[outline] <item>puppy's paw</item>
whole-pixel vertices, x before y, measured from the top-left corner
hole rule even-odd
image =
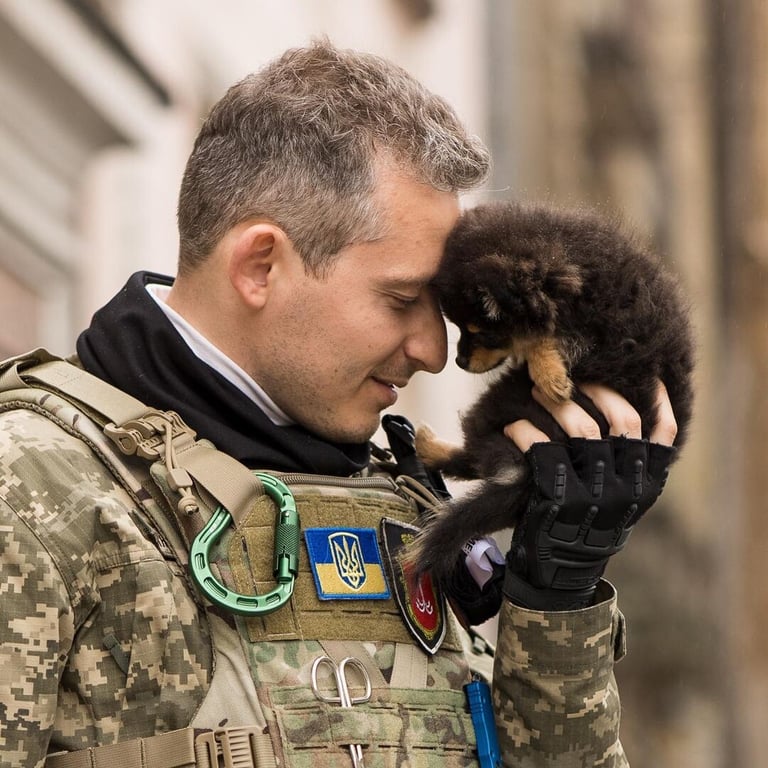
[[[415,438],[415,446],[417,454],[428,468],[433,469],[439,469],[449,462],[456,454],[460,452],[460,447],[439,439],[432,429],[426,425],[422,425],[417,428]]]
[[[563,402],[571,398],[573,391],[573,385],[569,377],[565,374],[539,378],[535,382],[541,391],[550,399],[558,403]]]
[[[538,388],[550,399],[559,403],[571,398],[573,391],[573,385],[568,373],[565,362],[560,352],[557,340],[553,338],[543,338],[530,347],[527,358],[529,375]]]

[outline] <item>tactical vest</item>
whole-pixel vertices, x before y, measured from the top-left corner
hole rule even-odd
[[[139,766],[239,766],[319,768],[351,764],[375,767],[446,768],[475,765],[475,735],[462,688],[471,678],[453,616],[431,583],[413,583],[399,565],[397,546],[407,541],[418,514],[419,485],[381,469],[361,477],[345,478],[304,475],[275,475],[293,493],[303,535],[290,599],[273,612],[247,616],[207,605],[218,663],[208,695],[187,729],[50,757],[45,765],[55,768],[104,765]],[[274,587],[275,527],[281,516],[274,499],[255,474],[195,435],[175,413],[155,411],[72,364],[39,350],[4,363],[0,368],[0,409],[27,408],[54,420],[63,400],[83,414],[73,431],[90,446],[135,501],[153,483],[152,495],[164,498],[167,515],[154,515],[150,523],[184,565],[189,567],[189,548],[213,517],[225,509],[233,519],[207,550],[208,596],[262,596]],[[244,691],[242,705],[226,707],[241,714],[219,729],[210,718],[222,716],[221,702],[235,691]],[[345,674],[348,691],[341,690]]]

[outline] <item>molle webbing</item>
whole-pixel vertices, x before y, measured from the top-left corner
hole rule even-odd
[[[371,704],[354,706],[346,709],[336,707],[327,712],[317,709],[317,701],[307,686],[274,690],[270,698],[283,736],[283,746],[286,763],[291,768],[337,768],[351,764],[344,744],[362,743],[365,765],[372,768],[406,765],[417,768],[478,768],[474,751],[476,741],[470,716],[465,710],[463,691],[399,689],[374,690]]]
[[[274,613],[254,618],[236,617],[278,763],[293,768],[332,768],[349,763],[348,744],[361,743],[366,766],[377,768],[399,764],[406,758],[413,768],[464,768],[477,765],[474,753],[475,736],[460,684],[468,679],[465,660],[451,615],[447,617],[447,636],[436,655],[430,655],[416,645],[404,624],[394,599],[319,600],[303,542],[299,572],[290,603]],[[383,515],[410,523],[418,515],[415,504],[403,497],[397,484],[390,477],[340,478],[279,475],[294,495],[304,529],[323,528],[378,529]],[[221,542],[216,562],[224,579],[241,593],[262,592],[270,586],[274,509],[269,498],[260,498],[236,529],[231,529]],[[319,702],[309,686],[308,669],[321,652],[337,661],[352,655],[364,665],[372,682],[371,700],[347,709]]]
[[[413,643],[393,597],[386,600],[319,600],[305,545],[302,541],[299,571],[290,605],[267,616],[246,619],[251,642],[311,638],[334,640],[378,640],[388,642]],[[378,529],[381,518],[387,516],[409,523],[417,516],[414,507],[394,491],[395,485],[391,480],[379,477],[353,479],[327,478],[331,482],[325,487],[314,485],[308,477],[303,485],[283,476],[294,494],[301,517],[302,528],[337,527],[342,520],[345,527]],[[246,515],[229,538],[226,555],[234,588],[242,594],[261,594],[271,587],[274,526],[274,513],[269,498],[257,499],[250,514]],[[449,621],[447,635],[442,647],[458,651],[462,647],[454,631],[453,622]],[[380,550],[384,551],[383,543],[379,541]]]

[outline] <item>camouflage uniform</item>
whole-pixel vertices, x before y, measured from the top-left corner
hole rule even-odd
[[[618,738],[620,706],[612,666],[625,653],[623,617],[617,609],[614,590],[605,581],[598,586],[598,598],[605,601],[587,610],[556,613],[547,613],[519,608],[508,601],[503,602],[499,618],[500,628],[495,658],[493,695],[500,746],[508,764],[527,768],[535,766],[626,766],[626,760]]]
[[[84,443],[47,418],[32,411],[18,410],[0,415],[0,551],[2,558],[0,592],[3,620],[0,624],[0,761],[7,766],[39,765],[48,751],[72,750],[186,726],[203,700],[211,682],[213,663],[209,626],[182,567],[147,524],[144,512]],[[75,413],[60,413],[71,423]]]
[[[394,675],[398,654],[413,645],[388,607],[367,623],[362,611],[332,617],[324,625],[312,603],[311,589],[298,590],[291,607],[262,620],[225,617],[204,603],[178,553],[186,546],[162,492],[162,478],[151,477],[146,463],[118,455],[95,424],[57,396],[35,392],[27,403],[5,403],[0,418],[0,765],[42,766],[48,753],[107,744],[194,725],[209,728],[250,723],[270,734],[276,755],[288,766],[348,765],[349,757],[333,731],[360,734],[367,766],[406,765],[416,768],[473,765],[474,735],[460,702],[468,671],[453,629],[439,652],[428,659],[419,649],[409,657],[414,673]],[[594,608],[572,613],[545,614],[503,605],[494,675],[494,699],[505,766],[622,766],[625,762],[618,739],[619,705],[612,674],[623,636],[614,597],[607,586],[607,600]],[[369,658],[374,692],[371,704],[347,711],[319,707],[307,685],[307,666],[318,653],[351,652]],[[216,558],[229,579],[248,579],[248,569],[237,568],[237,552],[258,548],[261,524],[247,525],[221,542]],[[341,625],[343,637],[320,643],[305,638]],[[366,524],[366,499],[351,512]],[[382,639],[369,643],[372,630]]]

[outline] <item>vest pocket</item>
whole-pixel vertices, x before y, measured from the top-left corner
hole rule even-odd
[[[464,694],[459,691],[418,690],[397,688],[374,692],[370,702],[345,709],[339,706],[320,703],[307,687],[292,687],[271,690],[271,699],[286,765],[292,768],[335,768],[349,761],[349,744],[361,744],[366,768],[381,768],[407,765],[411,768],[459,768],[477,765],[475,754],[475,735],[470,717],[465,708]]]

